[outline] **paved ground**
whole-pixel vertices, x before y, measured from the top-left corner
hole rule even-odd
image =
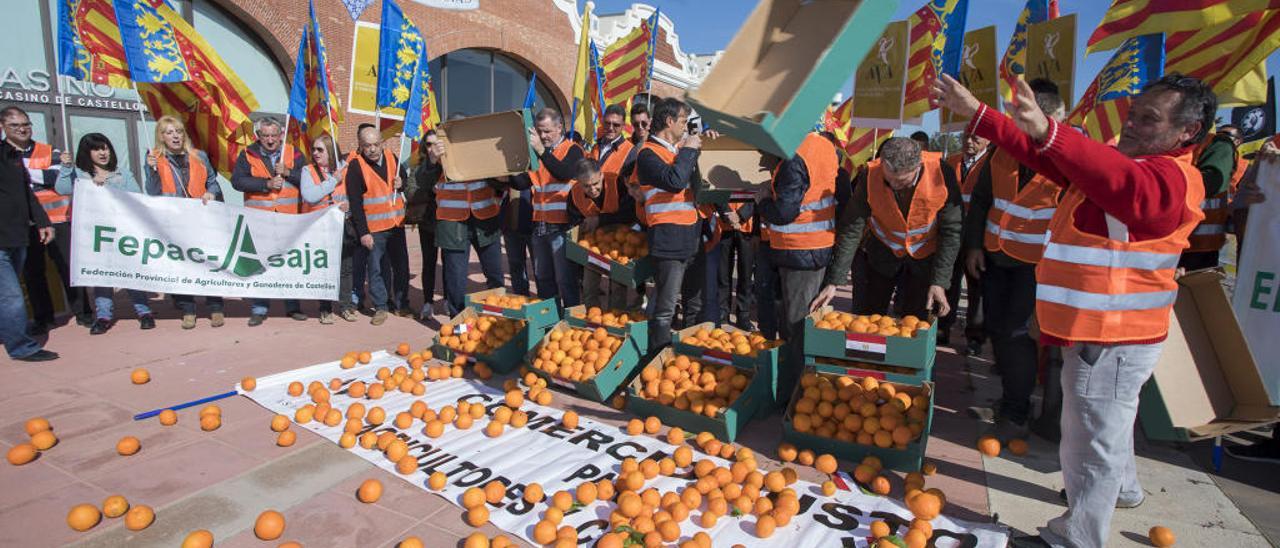
[[[215,532],[219,546],[264,546],[251,535],[252,520],[265,507],[284,511],[288,525],[285,537],[312,546],[392,546],[407,535],[419,535],[431,546],[455,546],[472,530],[460,521],[461,512],[443,499],[408,485],[304,430],[293,448],[275,447],[268,412],[243,397],[223,400],[223,428],[208,434],[199,429],[194,411],[181,413],[178,426],[162,427],[154,421],[132,422],[135,413],[228,390],[243,375],[261,376],[336,358],[350,349],[388,348],[406,340],[416,348],[428,345],[434,331],[408,319],[392,318],[380,328],[361,321],[328,326],[273,317],[261,328],[246,327],[247,306],[234,302],[228,326],[214,330],[202,319],[198,329],[183,332],[168,304],[153,300],[162,317],[156,330],[142,333],[128,316],[106,335],[92,337],[74,324],[53,330],[48,346],[64,355],[60,361],[39,365],[0,363],[0,450],[27,439],[21,425],[30,416],[49,418],[61,442],[30,465],[0,467],[0,546],[52,546],[73,543],[85,546],[175,546],[188,530],[204,527]],[[1206,443],[1177,447],[1146,443],[1139,434],[1140,470],[1148,498],[1139,509],[1117,511],[1111,546],[1145,546],[1145,530],[1158,523],[1174,528],[1183,546],[1262,546],[1279,541],[1280,475],[1275,467],[1228,460],[1222,473],[1212,473]],[[940,353],[935,377],[939,391],[928,458],[938,464],[939,475],[929,483],[947,492],[949,516],[986,522],[996,516],[1016,531],[1029,532],[1063,510],[1055,498],[1061,483],[1054,446],[1036,438],[1027,457],[982,458],[972,446],[979,426],[964,413],[968,405],[985,404],[999,385],[982,358],[968,363],[947,348]],[[71,531],[65,524],[66,511],[77,502],[98,503],[112,493],[157,509],[157,523],[141,533],[129,533],[114,519],[84,534]],[[781,431],[776,415],[751,428],[742,443],[765,455],[772,455]],[[620,424],[630,417],[623,413],[561,394],[555,401],[604,422]],[[387,492],[376,505],[356,502],[354,488],[367,477],[381,477]],[[113,444],[125,434],[141,438],[143,451],[128,458],[116,455]],[[128,371],[146,366],[153,380],[145,386],[131,385]],[[422,302],[415,277],[414,303]],[[901,482],[895,482],[893,496],[901,496]]]

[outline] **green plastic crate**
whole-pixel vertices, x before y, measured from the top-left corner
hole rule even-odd
[[[920,439],[908,444],[904,449],[889,448],[845,442],[840,440],[796,431],[792,423],[795,403],[800,399],[801,387],[797,384],[790,403],[783,417],[783,439],[801,448],[811,449],[819,454],[828,453],[840,459],[857,464],[868,455],[877,456],[886,468],[903,472],[919,471],[922,466],[932,425],[935,386],[932,382],[927,381],[913,385],[925,387],[929,398],[929,407]],[[805,373],[820,372],[812,367],[806,367]]]
[[[805,317],[804,339],[804,355],[857,360],[870,363],[898,366],[925,370],[930,369],[934,363],[936,352],[937,318],[933,316],[927,318],[931,328],[924,334],[909,338],[905,337],[865,334],[817,328],[816,323],[823,316],[833,310],[829,305]]]
[[[576,228],[565,239],[565,251],[567,259],[573,262],[595,270],[608,276],[610,280],[634,289],[644,284],[648,279],[652,278],[655,272],[652,258],[647,256],[631,261],[624,265],[616,261],[590,251],[577,242]]]
[[[508,341],[492,352],[487,354],[470,354],[454,350],[441,344],[439,332],[433,339],[432,349],[433,357],[451,361],[460,355],[466,356],[469,362],[482,361],[488,364],[495,372],[504,374],[515,370],[521,365],[523,356],[528,350],[530,335],[530,328],[527,321],[524,326]],[[467,308],[451,319],[447,325],[454,325],[467,319],[479,317],[479,313],[474,308]]]
[[[657,416],[665,425],[682,427],[685,431],[695,433],[704,431],[712,433],[718,440],[732,442],[754,416],[767,399],[766,379],[760,375],[751,367],[734,366],[751,372],[753,376],[744,391],[728,406],[717,413],[714,418],[664,405],[659,402],[642,398],[643,381],[638,374],[627,386],[627,410],[640,417]],[[654,356],[645,367],[655,364],[663,364],[678,354],[683,354],[668,346]]]
[[[683,341],[700,329],[704,328],[710,330],[718,328],[728,332],[750,333],[731,325],[718,325],[708,322],[681,329],[672,335],[672,343],[678,352],[705,361],[720,364],[732,364],[739,367],[761,372],[766,379],[768,400],[765,404],[771,406],[783,395],[778,393],[778,371],[783,354],[781,346],[758,352],[756,357],[734,354],[718,350],[691,345]]]
[[[602,370],[594,377],[586,381],[578,382],[566,380],[549,374],[530,365],[529,371],[547,380],[548,384],[577,394],[587,399],[604,403],[640,364],[642,356],[633,339],[625,337],[622,344]],[[546,336],[555,331],[566,330],[575,327],[566,321],[561,321],[546,332],[542,340],[546,341]],[[525,355],[524,362],[531,365],[542,345],[542,341],[537,346]]]
[[[466,295],[464,299],[465,306],[472,308],[479,313],[527,321],[532,332],[542,331],[560,321],[559,312],[554,299],[547,299],[525,304],[518,308],[506,308],[481,303],[486,298],[493,295],[504,296],[508,294],[505,288],[494,288],[480,291]],[[533,343],[537,342],[538,338],[533,338],[528,344],[524,350],[531,348]]]
[[[830,103],[831,98],[853,75],[860,62],[876,41],[898,7],[898,0],[832,1],[762,0],[744,23],[711,71],[698,87],[687,92],[686,99],[702,117],[704,125],[780,157],[790,157]]]
[[[922,382],[932,380],[932,367],[921,369],[915,369],[866,363],[850,360],[816,356],[805,356],[805,365],[813,367],[820,372],[849,376],[870,376],[878,380],[904,384],[918,384]]]
[[[572,327],[603,327],[612,335],[630,338],[636,343],[637,348],[642,356],[648,352],[648,320],[641,320],[628,322],[625,327],[618,327],[590,322],[586,320],[586,305],[579,305],[566,310],[565,319]],[[611,311],[617,313],[616,309]]]

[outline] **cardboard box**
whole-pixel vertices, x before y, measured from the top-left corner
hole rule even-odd
[[[685,341],[700,329],[719,329],[731,333],[737,332],[750,333],[731,325],[717,325],[710,322],[706,322],[682,329],[673,334],[672,345],[678,352],[707,362],[719,364],[732,364],[739,367],[757,371],[759,376],[764,376],[768,399],[765,404],[771,406],[786,394],[778,394],[778,370],[782,354],[782,345],[761,351],[755,356],[736,354],[689,344]]]
[[[1216,271],[1200,271],[1180,277],[1178,295],[1171,318],[1169,333],[1152,377],[1142,388],[1139,413],[1144,432],[1149,439],[1164,441],[1194,441],[1255,428],[1280,419],[1280,407],[1272,406],[1260,375],[1221,282],[1224,276]]]
[[[487,354],[476,353],[472,354],[453,350],[440,343],[440,333],[435,334],[431,350],[434,357],[452,362],[458,356],[466,356],[469,363],[480,361],[487,363],[493,371],[502,374],[508,373],[516,369],[521,364],[521,360],[528,348],[530,335],[530,324],[526,321],[518,332],[508,341],[498,348]],[[450,320],[446,325],[455,325],[471,318],[478,318],[479,314],[475,309],[466,308]]]
[[[516,110],[471,117],[443,122],[436,131],[446,148],[446,154],[441,158],[446,178],[451,181],[472,181],[515,174],[537,169],[536,158],[532,151],[528,136],[531,119],[525,112]]]
[[[806,317],[804,331],[804,355],[857,360],[865,362],[906,367],[923,370],[931,369],[935,359],[936,349],[937,318],[931,315],[927,320],[931,325],[927,333],[911,337],[888,336],[847,332],[841,330],[819,329],[815,323],[834,309],[828,305]]]
[[[849,79],[897,9],[898,0],[762,0],[743,24],[709,74],[698,87],[687,92],[686,99],[702,117],[705,126],[782,157],[790,157],[821,115],[833,96]]]
[[[828,453],[847,461],[857,463],[869,455],[877,456],[886,468],[903,472],[919,471],[926,451],[932,424],[935,387],[929,380],[919,383],[897,383],[922,387],[929,397],[929,407],[921,434],[918,439],[907,444],[905,448],[884,448],[877,446],[852,443],[794,430],[793,421],[795,404],[801,399],[802,386],[798,382],[783,418],[783,439],[801,448],[813,449],[817,454]],[[804,373],[814,373],[819,371],[807,366]],[[859,377],[863,375],[849,375]]]
[[[566,310],[565,320],[573,327],[603,327],[612,335],[630,338],[635,341],[641,355],[648,354],[648,325],[647,318],[628,322],[623,328],[590,322],[586,318],[586,305],[579,305]],[[615,310],[611,312],[619,312]]]
[[[473,309],[480,313],[527,321],[531,332],[537,332],[536,337],[530,341],[525,350],[531,348],[545,330],[560,320],[559,312],[554,299],[547,299],[525,304],[518,308],[506,308],[494,305],[482,304],[487,297],[495,295],[507,295],[506,288],[493,288],[465,295],[464,300],[465,306]]]
[[[642,355],[634,340],[627,336],[603,369],[590,379],[579,382],[567,380],[550,374],[532,366],[533,362],[542,346],[541,342],[525,356],[525,363],[530,364],[529,371],[547,380],[548,384],[577,394],[593,401],[605,403],[640,364]],[[556,331],[565,331],[575,328],[569,322],[561,321],[547,331],[547,335]],[[545,334],[542,341],[547,339]]]
[[[667,426],[678,426],[689,432],[711,432],[718,440],[732,442],[750,419],[756,415],[759,408],[766,400],[765,378],[750,368],[738,367],[752,373],[752,377],[743,392],[726,407],[722,409],[713,417],[664,405],[659,402],[641,397],[643,382],[639,375],[635,376],[628,385],[627,408],[629,412],[641,417],[656,416]],[[668,346],[652,358],[646,366],[664,363],[678,354],[683,354]]]

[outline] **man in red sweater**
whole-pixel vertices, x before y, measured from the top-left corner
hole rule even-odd
[[[1189,245],[1189,235],[1204,216],[1199,206],[1205,194],[1200,174],[1191,161],[1191,145],[1203,140],[1217,110],[1217,99],[1204,82],[1173,73],[1149,85],[1135,97],[1116,147],[1100,144],[1043,114],[1026,82],[1019,81],[1014,103],[1008,106],[1012,120],[978,101],[965,87],[944,75],[933,86],[933,100],[970,119],[969,131],[988,138],[1023,164],[1067,189],[1049,225],[1049,238],[1037,270],[1036,316],[1043,343],[1064,346],[1062,436],[1059,454],[1070,509],[1041,529],[1043,536],[1014,539],[1014,546],[1046,546],[1102,547],[1106,542],[1111,518],[1118,501],[1140,502],[1144,496],[1137,479],[1132,434],[1140,390],[1154,368],[1168,330],[1169,318],[1177,293],[1175,274],[1178,258]]]

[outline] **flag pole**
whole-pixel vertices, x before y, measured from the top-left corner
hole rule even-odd
[[[64,144],[63,152],[71,153],[70,136],[68,129],[68,124],[66,110],[66,98],[63,91],[63,79],[64,75],[58,74],[56,79],[57,85],[58,101],[60,108],[61,122]],[[55,162],[61,163],[61,159],[55,159]]]

